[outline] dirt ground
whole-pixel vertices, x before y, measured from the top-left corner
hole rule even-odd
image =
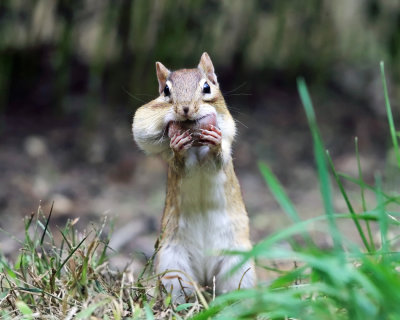
[[[133,257],[139,268],[145,257],[151,256],[158,231],[165,196],[166,166],[158,157],[146,157],[132,141],[131,120],[135,107],[126,114],[112,113],[110,108],[99,106],[105,110],[96,129],[89,131],[77,127],[73,120],[17,115],[5,117],[6,128],[0,138],[0,226],[5,232],[0,232],[0,251],[11,256],[20,246],[7,232],[19,239],[23,237],[23,217],[35,212],[40,202],[45,213],[49,212],[51,204],[54,200],[54,210],[51,226],[56,234],[56,226],[62,226],[68,219],[80,217],[78,225],[81,230],[92,230],[92,224],[100,224],[104,215],[109,220],[115,220],[115,229],[110,246],[118,252],[113,259],[115,266],[122,267]],[[239,132],[234,148],[234,162],[251,222],[251,237],[255,242],[288,225],[289,221],[272,196],[262,178],[257,165],[259,161],[267,162],[283,184],[303,219],[323,214],[312,151],[312,142],[302,107],[295,91],[288,93],[276,89],[267,93],[254,104],[249,106],[239,98],[228,98],[233,116],[236,118]],[[377,113],[361,104],[351,102],[333,92],[319,95],[311,90],[322,135],[338,170],[356,176],[357,168],[354,147],[354,137],[358,135],[364,179],[373,184],[375,172],[387,172],[389,137],[385,116]],[[329,245],[330,240],[321,226],[317,225],[312,233],[321,245]],[[354,197],[356,210],[361,208],[358,187],[347,182],[346,187]],[[351,239],[358,241],[350,221],[341,223],[341,227]],[[337,212],[346,212],[345,204],[336,190],[334,201]],[[373,194],[367,194],[373,204]]]

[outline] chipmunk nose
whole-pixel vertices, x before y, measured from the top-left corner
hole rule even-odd
[[[188,106],[184,106],[183,109],[184,114],[187,115],[189,111],[189,107]]]

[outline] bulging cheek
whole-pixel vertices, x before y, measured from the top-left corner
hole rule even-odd
[[[218,127],[217,123],[217,119],[215,113],[212,113],[201,119],[197,122],[198,128],[199,129],[207,129],[212,125],[216,127]]]

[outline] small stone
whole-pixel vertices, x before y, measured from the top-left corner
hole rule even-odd
[[[42,156],[46,154],[47,152],[47,148],[46,143],[45,143],[43,138],[36,136],[30,136],[25,139],[24,146],[26,152],[30,157],[37,158]]]
[[[55,194],[51,197],[54,202],[54,208],[53,208],[56,213],[62,214],[66,214],[71,213],[71,212],[73,208],[73,202],[68,198],[63,195],[59,194]]]

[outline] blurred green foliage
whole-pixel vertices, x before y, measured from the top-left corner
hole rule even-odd
[[[295,86],[294,78],[300,74],[307,76],[310,82],[326,85],[332,80],[340,82],[341,70],[339,65],[351,65],[361,69],[366,65],[377,65],[378,60],[384,60],[395,70],[400,70],[400,2],[396,0],[335,0],[310,0],[304,1],[272,0],[268,1],[256,0],[245,1],[237,0],[198,0],[194,1],[176,0],[83,0],[79,1],[57,0],[1,0],[0,8],[0,113],[35,112],[69,113],[72,102],[68,97],[83,97],[88,99],[80,113],[92,117],[97,102],[106,99],[109,105],[127,105],[132,99],[128,92],[146,101],[157,93],[154,72],[154,61],[160,60],[172,69],[196,65],[202,52],[209,52],[227,89],[251,79],[252,85],[251,91],[263,92],[264,88],[272,83]],[[396,87],[400,80],[392,70],[392,82]]]

